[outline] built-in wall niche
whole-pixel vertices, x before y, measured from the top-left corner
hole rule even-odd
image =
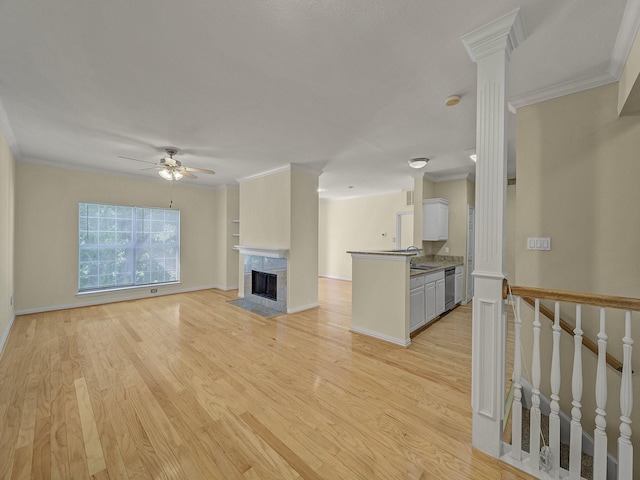
[[[240,233],[239,232],[239,226],[240,220],[238,219],[234,219],[232,220],[231,221],[231,235],[233,239],[233,244],[232,249],[237,251],[238,250]]]

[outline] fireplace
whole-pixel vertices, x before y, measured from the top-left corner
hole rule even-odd
[[[285,313],[287,312],[287,258],[283,257],[286,250],[244,247],[239,247],[244,256],[243,280],[244,290],[244,299],[252,303]]]
[[[275,301],[277,301],[277,275],[274,273],[270,273],[253,270],[251,272],[251,293],[255,295]]]

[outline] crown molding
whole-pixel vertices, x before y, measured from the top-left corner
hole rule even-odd
[[[319,170],[311,168],[305,165],[296,163],[292,163],[290,164],[291,170],[296,170],[301,171],[305,173],[319,177],[323,172]]]
[[[273,175],[276,174],[288,171],[290,171],[291,167],[288,163],[288,165],[283,165],[279,167],[261,172],[237,179],[238,183],[242,183]]]
[[[638,32],[640,28],[640,0],[627,0],[626,6],[613,50],[608,70],[617,81],[621,75]]]
[[[509,110],[516,109],[544,101],[575,93],[589,89],[609,84],[618,81],[610,72],[603,72],[597,74],[591,75],[578,79],[560,83],[522,95],[514,97],[509,100]]]
[[[471,59],[475,62],[493,54],[500,52],[505,51],[508,57],[517,46],[525,40],[526,36],[524,25],[520,12],[520,8],[518,8],[462,36],[461,39]]]
[[[464,179],[475,183],[475,173],[462,173],[440,176],[434,176],[425,173],[423,177],[434,183],[440,183],[440,182]]]
[[[8,145],[13,156],[15,161],[22,161],[22,155],[16,138],[5,109],[0,99],[0,132],[4,137]]]

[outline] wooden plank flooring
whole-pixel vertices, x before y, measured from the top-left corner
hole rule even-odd
[[[360,479],[522,479],[531,478],[471,448],[470,372],[471,368],[471,307],[463,305],[413,339],[412,347],[405,349],[348,332],[351,307],[351,283],[321,278],[320,283],[320,307],[306,312],[265,319],[228,304],[237,293],[211,290],[99,306],[21,316],[16,319],[0,362],[0,478],[69,479],[272,479],[345,480]]]

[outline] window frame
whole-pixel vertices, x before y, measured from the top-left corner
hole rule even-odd
[[[89,202],[78,202],[78,242],[77,295],[108,293],[120,290],[137,289],[163,285],[179,284],[181,275],[180,255],[181,215],[180,210],[157,207],[147,207]],[[98,215],[90,215],[90,208],[99,209]],[[102,252],[114,258],[100,258]],[[92,279],[91,284],[83,283],[83,279]],[[103,283],[109,277],[113,277],[113,282]],[[168,242],[162,240],[168,237],[176,240]],[[162,212],[162,219],[158,219],[158,212]],[[105,209],[115,213],[104,214]],[[167,268],[167,261],[174,263]],[[140,281],[139,276],[148,277]],[[120,270],[124,264],[128,268]],[[88,243],[83,239],[92,239]]]

